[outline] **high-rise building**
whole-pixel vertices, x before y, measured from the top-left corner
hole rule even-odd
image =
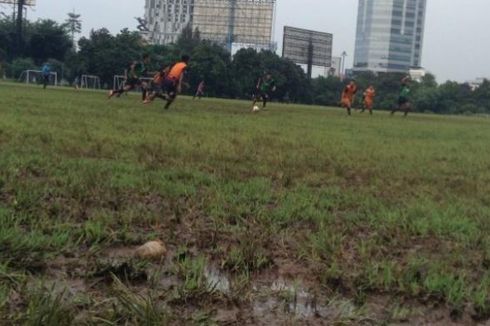
[[[145,36],[152,44],[165,44],[174,43],[184,28],[191,22],[194,2],[194,0],[146,0],[145,11],[145,18],[148,30],[145,34]]]
[[[244,44],[260,48],[271,48],[272,41],[275,7],[276,0],[146,0],[145,11],[145,19],[148,30],[143,33],[149,42],[157,44],[167,44],[175,42],[182,31],[188,25],[200,31],[201,38],[225,45],[230,48],[235,44]]]
[[[356,40],[354,62],[354,71],[393,72],[408,72],[410,68],[421,66],[421,60],[424,30],[426,5],[426,0],[359,0]]]

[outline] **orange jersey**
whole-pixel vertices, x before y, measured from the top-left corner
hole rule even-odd
[[[178,62],[171,68],[169,73],[168,74],[168,78],[172,79],[179,80],[187,67],[187,64],[184,62]]]
[[[357,87],[354,85],[347,85],[344,89],[342,94],[342,98],[345,99],[349,99],[347,100],[352,101],[354,96],[357,91]]]
[[[163,81],[165,77],[165,73],[159,72],[155,74],[153,78],[153,82],[157,84],[163,82]]]
[[[373,101],[376,94],[374,88],[367,88],[364,93],[364,97],[366,101]]]

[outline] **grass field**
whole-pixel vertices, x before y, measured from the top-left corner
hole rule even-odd
[[[180,97],[171,110],[165,112],[161,101],[145,108],[134,95],[108,101],[103,93],[0,84],[0,316],[1,324],[50,325],[231,325],[432,324],[486,324],[490,315],[490,119],[420,115],[390,117],[386,112],[376,112],[374,116],[354,112],[351,118],[339,109],[272,104],[269,110],[250,115],[248,102],[208,99],[197,101]],[[168,257],[159,262],[135,259],[131,252],[142,243],[160,238],[168,248]]]

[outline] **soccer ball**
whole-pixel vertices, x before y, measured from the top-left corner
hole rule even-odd
[[[256,112],[260,111],[260,108],[258,106],[254,106],[252,110],[252,112]]]

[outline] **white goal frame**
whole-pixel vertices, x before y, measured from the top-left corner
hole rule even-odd
[[[94,82],[93,86],[94,85],[93,89],[101,89],[100,77],[95,75],[82,75],[81,77],[80,84],[80,88],[84,89],[82,88],[88,89],[89,87],[89,80],[95,81]]]
[[[30,82],[32,74],[34,74],[42,76],[42,71],[36,70],[24,70],[19,77],[18,81],[21,82],[23,82],[23,77],[25,77],[25,82],[26,84],[30,84],[32,82]],[[50,72],[50,76],[54,76],[54,86],[58,86],[58,74],[55,72]],[[38,83],[42,80],[33,79],[36,81],[33,83]]]

